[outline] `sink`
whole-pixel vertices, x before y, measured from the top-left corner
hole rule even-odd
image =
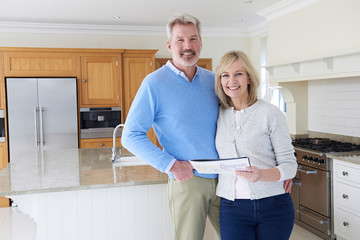
[[[145,162],[139,158],[138,158],[134,156],[129,156],[131,157],[122,157],[118,159],[117,160],[117,161],[113,163],[113,166],[117,167],[128,166],[146,165],[150,165],[149,164]]]

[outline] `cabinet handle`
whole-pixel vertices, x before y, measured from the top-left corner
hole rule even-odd
[[[102,143],[100,143],[100,146],[104,146],[104,144]]]
[[[86,79],[81,80],[84,82],[86,82]]]
[[[343,222],[343,226],[345,226],[345,227],[349,225],[349,223],[347,222]]]
[[[348,174],[348,172],[344,171],[342,173],[343,176],[347,176]]]
[[[347,200],[348,196],[347,194],[343,194],[342,196],[345,200],[346,198]]]

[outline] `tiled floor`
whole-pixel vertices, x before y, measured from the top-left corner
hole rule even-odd
[[[36,225],[34,221],[27,215],[18,210],[15,206],[11,208],[0,208],[0,240],[36,240]],[[297,225],[295,225],[290,240],[322,240],[320,238]]]

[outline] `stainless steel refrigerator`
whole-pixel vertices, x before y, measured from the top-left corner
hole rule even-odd
[[[8,131],[9,141],[9,156],[11,161],[31,155],[48,150],[52,150],[70,148],[78,148],[78,130],[77,109],[76,78],[6,78],[7,100]]]

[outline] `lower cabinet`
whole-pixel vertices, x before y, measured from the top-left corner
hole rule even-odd
[[[0,170],[1,170],[7,165],[8,161],[7,147],[7,143],[0,143]],[[0,197],[0,207],[9,207],[10,203],[9,199],[4,197]]]
[[[113,147],[113,139],[111,138],[97,138],[95,139],[81,139],[80,142],[80,148],[96,148],[109,147]],[[116,141],[116,146],[120,146],[120,138],[117,138]]]
[[[333,164],[333,182],[334,216],[334,232],[338,239],[345,239],[349,240],[354,239],[359,239],[360,231],[360,209],[359,205],[360,199],[360,165],[334,159]]]

